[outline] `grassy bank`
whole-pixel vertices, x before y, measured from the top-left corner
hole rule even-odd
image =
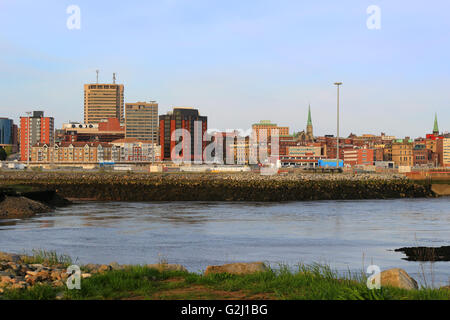
[[[8,173],[3,176],[2,185],[27,187],[46,190],[57,190],[60,195],[67,198],[77,198],[107,201],[284,201],[378,199],[414,197],[429,197],[434,196],[430,185],[416,183],[406,179],[381,179],[376,176],[326,175],[316,175],[262,176],[254,174],[168,174],[80,173],[76,174],[64,173]]]
[[[326,266],[313,265],[309,266],[300,266],[295,273],[285,268],[247,275],[213,274],[206,276],[197,273],[166,271],[160,271],[142,266],[130,266],[121,270],[115,270],[100,274],[96,274],[81,281],[81,290],[69,290],[64,287],[55,288],[47,285],[38,285],[29,289],[15,290],[7,290],[0,295],[0,299],[57,299],[112,299],[169,299],[191,299],[195,300],[208,299],[251,299],[328,300],[395,300],[416,299],[434,300],[439,299],[450,300],[450,290],[444,289],[430,289],[408,290],[386,287],[379,290],[369,290],[365,284],[365,279],[352,276],[346,277],[340,277]]]

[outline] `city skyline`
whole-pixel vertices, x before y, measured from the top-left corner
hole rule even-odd
[[[307,119],[307,108],[311,103],[316,135],[335,134],[335,94],[334,81],[342,81],[341,100],[341,136],[366,133],[418,137],[429,131],[436,112],[442,132],[448,129],[450,95],[445,85],[449,81],[447,59],[449,48],[445,33],[449,24],[445,12],[449,5],[443,1],[436,5],[442,9],[437,11],[423,4],[400,1],[395,4],[380,2],[382,17],[381,30],[370,30],[366,27],[368,0],[356,5],[347,0],[338,4],[316,5],[287,1],[279,5],[272,1],[261,2],[256,6],[250,3],[213,4],[203,1],[192,2],[180,1],[153,2],[140,5],[120,4],[107,8],[100,2],[77,1],[81,11],[81,30],[68,30],[66,24],[68,3],[3,1],[0,5],[0,69],[4,75],[0,80],[0,93],[3,98],[0,113],[17,121],[26,111],[44,110],[55,118],[56,128],[69,121],[82,121],[83,99],[83,84],[96,82],[95,70],[100,69],[100,82],[112,83],[112,73],[117,72],[117,82],[125,86],[125,102],[158,100],[160,115],[180,105],[193,107],[208,115],[210,126],[219,129],[248,128],[256,121],[267,119],[296,131],[303,130]],[[98,30],[109,30],[101,36],[97,36]]]

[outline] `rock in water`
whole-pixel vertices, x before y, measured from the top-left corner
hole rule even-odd
[[[394,268],[381,272],[381,286],[388,286],[392,287],[405,289],[409,290],[414,289],[418,289],[418,285],[416,281],[411,277],[402,269],[398,268]]]
[[[267,271],[268,269],[263,262],[255,262],[251,263],[237,263],[227,264],[220,266],[208,266],[205,271],[205,275],[217,273],[226,273],[239,275],[246,274],[250,274],[254,273]]]
[[[6,196],[3,201],[0,202],[0,218],[6,219],[23,218],[34,216],[35,214],[49,212],[53,209],[39,202],[23,197],[12,197]]]

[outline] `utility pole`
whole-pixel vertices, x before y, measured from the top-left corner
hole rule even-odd
[[[340,85],[342,85],[342,82],[336,82],[333,84],[337,86],[337,156],[336,154],[337,161],[336,168],[339,168],[339,93]]]
[[[28,114],[27,121],[27,130],[28,134],[27,135],[27,169],[28,169],[30,161],[30,133],[31,135],[30,126],[30,114],[31,116],[32,112],[26,112],[27,116]]]

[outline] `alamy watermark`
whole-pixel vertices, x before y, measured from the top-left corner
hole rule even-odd
[[[67,288],[70,290],[76,289],[79,290],[81,289],[81,270],[79,266],[75,265],[70,265],[72,266],[69,266],[66,273],[70,275],[69,276],[66,282]]]
[[[193,132],[182,128],[172,131],[170,138],[170,157],[172,162],[179,165],[184,164],[212,164],[243,165],[247,164],[254,165],[262,165],[261,174],[276,174],[277,168],[279,157],[279,133],[278,129],[264,129],[252,130],[249,135],[245,135],[243,130],[227,130],[223,132],[211,130],[202,132],[202,121],[194,121]]]
[[[366,25],[369,30],[380,30],[381,28],[381,9],[379,6],[375,5],[370,5],[367,9],[366,11],[369,16],[366,21]]]
[[[67,28],[70,30],[77,30],[81,29],[81,10],[79,6],[77,5],[71,5],[67,7],[66,12],[66,13],[70,15],[67,19],[66,24]]]
[[[366,273],[370,275],[367,280],[366,284],[368,289],[372,290],[375,289],[380,289],[381,287],[381,270],[379,266],[375,265],[369,265],[367,269]]]

